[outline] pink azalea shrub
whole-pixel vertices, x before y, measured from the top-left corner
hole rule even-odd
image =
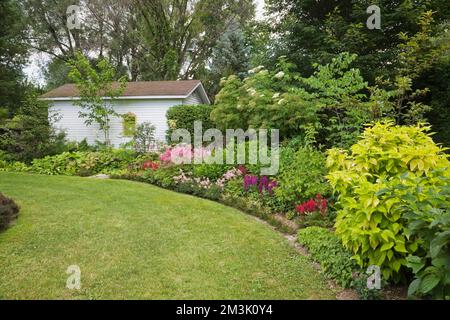
[[[181,165],[182,164],[188,164],[192,163],[195,158],[203,159],[212,154],[209,150],[205,148],[197,148],[193,149],[191,145],[178,145],[176,146],[167,148],[164,153],[160,154],[160,161],[166,165],[177,164]]]

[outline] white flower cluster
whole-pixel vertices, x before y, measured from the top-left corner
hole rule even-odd
[[[255,96],[257,92],[254,88],[251,88],[247,89],[247,91],[250,95],[251,96]]]
[[[279,79],[280,80],[284,78],[285,74],[283,71],[278,72],[275,76],[275,78]]]
[[[264,68],[265,70],[265,67],[261,65],[262,66],[259,66],[255,68],[248,71],[249,74],[255,74],[261,72]]]

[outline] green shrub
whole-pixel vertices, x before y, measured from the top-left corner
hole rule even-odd
[[[392,279],[396,281],[404,279],[406,274],[407,257],[418,250],[421,241],[416,237],[409,237],[406,232],[407,220],[395,205],[402,201],[403,195],[414,191],[414,185],[406,184],[402,178],[406,175],[423,178],[423,186],[429,187],[442,185],[443,181],[430,170],[441,168],[440,175],[450,176],[449,162],[441,147],[437,146],[427,133],[429,128],[423,125],[411,126],[396,126],[391,122],[375,124],[372,128],[366,129],[360,141],[351,147],[351,153],[333,149],[329,151],[327,165],[330,169],[329,180],[335,191],[339,194],[337,206],[339,206],[335,226],[336,232],[345,247],[354,253],[353,257],[361,267],[380,266],[384,280]],[[412,196],[408,201],[411,206],[416,199]],[[399,185],[403,186],[400,188],[392,188]]]
[[[124,150],[116,150],[112,151],[92,152],[82,152],[64,153],[54,156],[49,156],[42,159],[35,159],[32,163],[30,171],[40,174],[53,175],[71,175],[90,176],[101,173],[108,174],[114,171],[127,168],[135,159],[136,155],[132,152]]]
[[[369,289],[367,284],[370,276],[368,274],[364,273],[359,273],[354,279],[351,285],[352,289],[353,289],[357,292],[359,299],[364,300],[378,300],[382,298],[382,292],[383,286],[379,289],[373,288],[375,289]]]
[[[300,228],[304,228],[316,226],[318,227],[329,228],[333,227],[333,226],[335,222],[335,218],[336,216],[334,211],[329,210],[325,215],[318,211],[305,215],[300,216],[296,221]]]
[[[344,52],[334,58],[326,65],[313,65],[314,72],[310,77],[304,77],[295,71],[297,66],[287,61],[286,57],[280,57],[277,64],[273,66],[268,70],[261,66],[250,71],[248,77],[241,79],[234,74],[221,81],[221,89],[215,100],[215,108],[210,115],[220,129],[253,128],[279,128],[282,141],[297,136],[302,136],[304,142],[325,143],[329,145],[346,144],[355,139],[361,131],[362,125],[375,115],[372,111],[373,104],[368,95],[367,84],[363,79],[359,70],[350,67],[358,56]]]
[[[278,186],[275,190],[276,201],[280,211],[284,212],[292,210],[300,203],[316,197],[318,193],[326,197],[330,192],[330,187],[327,183],[325,176],[326,176],[325,156],[321,152],[308,148],[301,148],[295,151],[289,148],[281,148],[280,167],[279,175],[277,176]]]
[[[179,175],[181,169],[187,170],[191,166],[169,166],[165,167],[161,167],[157,170],[146,170],[137,180],[162,187],[163,188],[170,189],[174,190],[177,184],[174,179],[174,177]]]
[[[17,204],[11,199],[6,197],[2,194],[0,192],[0,231],[5,230],[13,220],[17,218],[19,212],[19,208]]]
[[[243,187],[244,185],[244,181],[243,177],[239,177],[237,178],[229,181],[225,184],[224,193],[228,195],[231,198],[237,198],[242,197],[245,195],[245,191]]]
[[[174,190],[181,193],[190,194],[199,197],[216,201],[220,201],[222,193],[222,189],[216,185],[212,184],[206,188],[201,187],[198,183],[180,183],[175,186]]]
[[[215,181],[223,176],[226,172],[232,168],[234,167],[230,165],[214,164],[208,164],[202,163],[204,164],[196,165],[194,166],[193,171],[194,176],[197,177],[209,178],[211,180]]]
[[[306,247],[310,253],[313,259],[320,263],[324,271],[327,276],[336,280],[338,284],[344,287],[350,287],[353,279],[353,271],[357,269],[357,265],[351,258],[352,254],[344,249],[338,237],[332,232],[330,230],[319,227],[311,227],[300,230],[298,234],[298,239],[299,243]]]
[[[419,250],[407,258],[408,266],[415,275],[415,280],[410,284],[408,294],[411,296],[450,300],[450,179],[443,177],[441,172],[433,172],[432,175],[442,180],[442,186],[430,185],[427,178],[422,177],[413,179],[407,178],[393,189],[407,188],[396,206],[407,221],[406,235],[411,238],[419,238],[421,242]]]
[[[213,110],[213,105],[178,105],[170,108],[167,112],[166,117],[167,117],[169,130],[167,132],[167,138],[168,142],[171,142],[171,136],[173,131],[177,129],[185,129],[189,131],[192,137],[194,137],[194,121],[202,121],[203,131],[216,127],[210,118],[211,111]]]
[[[34,159],[63,152],[65,150],[66,136],[64,132],[58,132],[52,125],[57,115],[49,113],[47,103],[37,100],[37,95],[33,93],[27,93],[26,98],[13,118],[0,123],[0,149],[9,155],[7,161],[17,161],[29,163]]]
[[[92,152],[99,151],[99,147],[95,145],[89,145],[86,138],[79,142],[77,141],[70,141],[66,143],[64,152]]]
[[[20,162],[8,162],[1,160],[0,161],[0,171],[20,172],[28,172],[32,169],[24,163]]]

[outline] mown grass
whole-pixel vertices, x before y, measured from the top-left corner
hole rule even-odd
[[[299,255],[283,237],[251,217],[223,205],[164,190],[148,185],[125,181],[91,179],[72,177],[54,177],[0,172],[0,192],[15,199],[22,209],[17,223],[0,235],[0,299],[333,299],[335,294],[327,288],[324,278],[313,269],[308,259]],[[66,289],[67,269],[69,265],[78,265],[81,270],[81,291]]]

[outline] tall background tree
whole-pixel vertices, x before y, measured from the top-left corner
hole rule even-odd
[[[29,42],[36,51],[48,54],[50,59],[45,75],[49,89],[70,80],[67,76],[68,70],[65,63],[74,57],[75,52],[79,51],[90,58],[95,65],[96,60],[106,58],[116,68],[118,77],[125,75],[132,81],[143,80],[172,80],[204,77],[210,70],[212,57],[216,47],[223,41],[228,41],[224,34],[232,32],[238,28],[244,28],[253,19],[255,8],[252,0],[157,0],[153,1],[135,0],[82,0],[75,2],[68,0],[59,1],[51,0],[22,0],[26,9],[29,26]],[[67,8],[76,3],[80,9],[80,28],[69,30],[67,26]]]
[[[136,68],[133,64],[133,56],[139,45],[136,36],[137,28],[134,8],[131,0],[81,0],[76,2],[69,0],[58,1],[52,0],[22,0],[26,9],[26,16],[29,28],[28,42],[35,51],[47,54],[50,61],[44,74],[48,89],[56,87],[69,81],[66,63],[73,58],[76,52],[81,52],[91,58],[94,62],[99,59],[106,58],[112,63],[118,72],[118,77],[127,74],[134,81],[137,77]],[[68,28],[67,21],[69,17],[67,10],[70,5],[78,5],[80,10],[77,15],[79,23],[79,28]]]
[[[270,39],[262,59],[268,65],[273,65],[274,57],[284,56],[297,65],[300,72],[305,75],[312,74],[314,63],[329,63],[336,54],[342,52],[349,52],[359,54],[354,66],[359,68],[370,85],[378,84],[377,78],[389,79],[398,88],[398,82],[396,78],[405,76],[404,71],[395,67],[405,65],[402,54],[405,48],[401,45],[410,42],[407,50],[414,50],[413,46],[419,44],[414,40],[419,40],[421,51],[409,56],[420,57],[430,63],[423,63],[417,59],[407,63],[413,68],[420,66],[420,72],[409,73],[408,77],[412,79],[410,92],[429,89],[429,93],[416,97],[416,102],[433,106],[427,117],[439,132],[435,139],[450,145],[450,129],[444,120],[450,118],[450,107],[446,98],[442,99],[442,93],[448,91],[448,86],[442,81],[431,80],[448,78],[448,59],[445,58],[450,52],[441,51],[438,57],[432,47],[449,41],[448,25],[450,17],[450,2],[443,0],[430,1],[426,0],[366,0],[356,1],[346,0],[342,1],[328,0],[266,0],[268,18],[263,22],[270,30],[270,35],[264,34],[260,37]],[[365,24],[370,15],[366,11],[369,6],[375,4],[381,8],[381,30],[370,30]],[[427,39],[414,39],[413,36],[421,32],[420,18],[428,11],[433,11],[433,20],[426,32]]]
[[[213,101],[220,88],[220,80],[231,75],[236,75],[242,78],[244,78],[251,66],[251,46],[241,28],[237,27],[235,29],[227,32],[222,35],[212,53],[209,65],[205,69],[203,75],[199,74],[199,77],[203,80],[205,88],[206,88],[211,96]]]
[[[25,20],[20,5],[16,1],[10,0],[6,0],[0,2],[0,96],[0,110],[0,118],[9,116],[15,111],[23,98],[24,84],[24,76],[22,70],[27,58],[28,48],[25,42]]]
[[[377,76],[390,74],[391,66],[396,60],[398,53],[398,46],[402,41],[398,35],[402,32],[408,35],[416,34],[420,28],[417,22],[420,16],[427,11],[433,11],[435,23],[433,28],[438,28],[439,24],[449,20],[450,12],[450,2],[443,0],[432,1],[426,0],[365,0],[357,1],[345,0],[341,1],[329,0],[266,0],[268,13],[273,16],[269,21],[272,26],[272,32],[278,35],[278,55],[285,55],[304,72],[312,72],[311,67],[313,63],[328,63],[336,53],[345,51],[359,54],[356,64],[363,72],[364,77],[368,80],[373,82]],[[370,30],[365,24],[370,15],[366,11],[370,5],[378,5],[381,10],[381,29]]]
[[[140,30],[144,45],[141,55],[141,73],[143,78],[149,80],[163,80],[195,77],[207,67],[215,48],[225,34],[237,26],[245,25],[253,18],[255,8],[252,0],[225,0],[221,1],[211,0],[162,0],[149,2],[142,0],[136,0],[140,17]]]

